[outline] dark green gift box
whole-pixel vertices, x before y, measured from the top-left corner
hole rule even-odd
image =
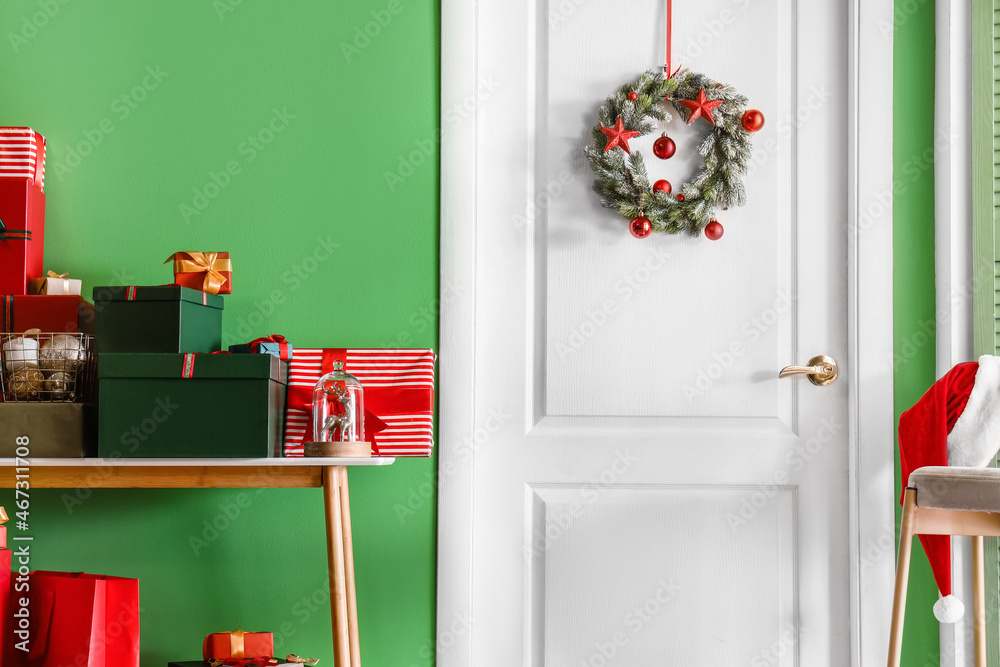
[[[26,435],[29,439],[29,458],[78,458],[96,455],[97,409],[95,405],[78,403],[8,402],[0,404],[0,457],[15,457],[16,438]]]
[[[94,287],[95,331],[95,344],[97,353],[194,353],[211,352],[221,349],[223,297],[180,286]]]
[[[154,458],[262,458],[281,455],[285,397],[288,369],[287,363],[271,355],[189,354],[101,354],[98,366],[100,400],[99,455],[103,457]]]

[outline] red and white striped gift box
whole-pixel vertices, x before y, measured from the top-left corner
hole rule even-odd
[[[384,424],[385,428],[372,434],[369,424],[372,420],[366,415],[366,439],[374,442],[381,456],[404,457],[429,457],[433,450],[433,414],[435,353],[429,349],[324,349],[296,347],[289,363],[289,376],[284,454],[291,457],[304,455],[303,443],[312,439],[312,392],[321,375],[333,370],[334,360],[344,361],[344,370],[356,377],[364,388],[365,410]]]
[[[44,180],[46,141],[41,134],[27,127],[0,127],[0,177],[9,178],[28,178],[40,191],[44,192]]]

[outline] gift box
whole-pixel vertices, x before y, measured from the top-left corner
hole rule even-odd
[[[232,266],[229,252],[200,252],[187,251],[175,253],[163,263],[173,262],[174,282],[179,285],[204,291],[213,294],[230,294],[232,290]]]
[[[94,306],[79,295],[2,295],[0,299],[0,332],[21,333],[30,329],[38,329],[44,332],[79,333],[93,334],[95,327],[95,317]]]
[[[0,178],[0,294],[23,295],[28,293],[31,279],[43,277],[45,195],[27,178]]]
[[[277,334],[273,334],[267,337],[259,338],[246,344],[236,345],[230,345],[228,349],[230,353],[237,354],[246,354],[250,353],[271,354],[283,360],[288,361],[293,357],[293,346],[282,336]]]
[[[33,571],[28,576],[27,587],[13,596],[12,604],[18,605],[21,597],[28,597],[28,628],[14,628],[4,647],[5,667],[17,666],[30,667],[139,667],[140,612],[138,580],[80,573]],[[27,640],[28,651],[19,650],[13,645]],[[9,613],[17,613],[19,607]]]
[[[434,367],[436,356],[431,349],[323,349],[297,348],[289,364],[289,378],[284,455],[292,457],[304,455],[304,443],[315,440],[312,430],[312,396],[314,387],[322,375],[333,370],[334,361],[343,361],[345,370],[360,381],[364,390],[365,416],[365,438],[373,443],[373,453],[380,456],[409,457],[431,456],[433,448]]]
[[[98,452],[101,457],[204,458],[262,458],[281,455],[281,439],[288,364],[270,355],[193,354],[101,354],[99,360],[99,433]]]
[[[46,147],[46,139],[39,133],[27,127],[0,127],[0,178],[26,179],[40,192],[44,192],[44,178]]]
[[[0,402],[0,457],[13,458],[17,448],[15,441],[17,437],[26,436],[30,438],[32,456],[42,458],[74,458],[93,457],[97,455],[97,406],[92,404],[72,403]]]
[[[273,634],[269,632],[245,632],[241,630],[231,632],[218,632],[206,636],[203,646],[203,656],[206,661],[216,659],[273,657]]]
[[[96,320],[95,333],[97,353],[205,353],[221,349],[223,297],[194,289],[175,286],[137,286],[94,287]]]
[[[52,271],[48,271],[46,277],[34,279],[30,281],[30,290],[32,294],[43,295],[80,295],[82,292],[82,280],[69,278],[68,273],[58,274]]]

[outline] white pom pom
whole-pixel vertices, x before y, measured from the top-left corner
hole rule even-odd
[[[933,606],[933,611],[934,615],[939,622],[948,624],[955,623],[963,617],[965,609],[963,604],[960,599],[953,595],[949,595],[939,599]]]

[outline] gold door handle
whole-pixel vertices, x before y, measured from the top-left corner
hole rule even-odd
[[[779,374],[779,378],[784,378],[796,375],[806,375],[813,384],[820,386],[828,385],[834,382],[838,376],[838,367],[837,362],[832,358],[824,355],[820,355],[812,358],[808,362],[809,366],[788,366],[782,369]]]

